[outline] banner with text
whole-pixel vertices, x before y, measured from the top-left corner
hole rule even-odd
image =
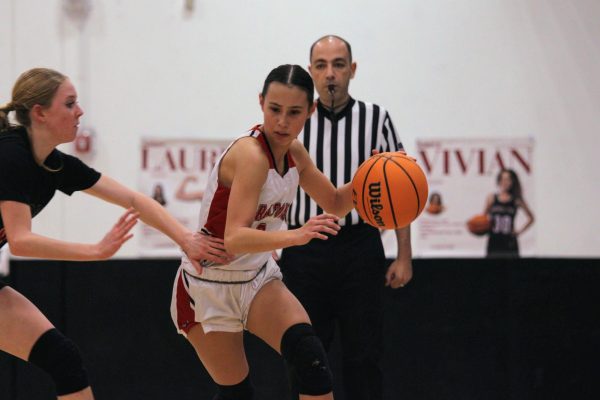
[[[152,197],[167,209],[176,218],[187,227],[194,230],[198,228],[197,224],[203,191],[215,162],[230,142],[229,140],[175,139],[162,140],[158,139],[142,139],[141,153],[141,170],[139,182],[139,190]],[[179,256],[180,252],[178,247],[166,236],[148,225],[141,224],[140,233],[140,250],[143,256]]]
[[[532,219],[535,214],[534,171],[533,167],[534,141],[530,138],[512,138],[508,139],[438,139],[418,140],[416,144],[417,151],[414,155],[427,176],[429,185],[429,198],[423,212],[411,226],[412,233],[413,255],[419,257],[511,257],[535,255],[535,226]],[[383,234],[387,258],[393,258],[397,255],[395,241],[392,231]],[[511,186],[520,188],[521,196],[513,196],[508,193]],[[507,182],[502,181],[500,173],[507,169],[502,175]]]
[[[417,160],[427,174],[429,185],[429,200],[424,212],[415,224],[415,235],[418,247],[417,254],[421,256],[467,256],[487,256],[489,246],[495,247],[495,239],[499,237],[497,246],[502,246],[502,238],[512,234],[518,243],[519,253],[523,256],[535,256],[535,226],[518,235],[520,231],[529,221],[529,215],[534,215],[534,176],[533,163],[534,141],[530,138],[506,139],[445,139],[417,141]],[[513,171],[517,182],[511,182],[514,188],[518,181],[521,191],[521,201],[510,202],[511,196],[500,194],[507,191],[502,187],[501,170]],[[487,213],[489,226],[476,226],[481,223],[474,217]]]

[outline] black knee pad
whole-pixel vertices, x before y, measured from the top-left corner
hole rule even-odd
[[[253,400],[254,389],[248,375],[244,380],[237,384],[228,386],[222,385],[218,385],[218,392],[212,400]]]
[[[29,362],[37,366],[49,374],[55,382],[57,394],[60,396],[77,392],[84,389],[89,386],[87,373],[83,366],[81,356],[79,351],[75,344],[56,329],[53,328],[43,334],[34,345],[29,356]]]
[[[288,366],[290,377],[293,386],[297,389],[299,393],[314,396],[327,394],[332,391],[332,376],[325,351],[321,342],[315,334],[311,325],[304,323],[291,326],[283,335],[281,343],[281,352]]]

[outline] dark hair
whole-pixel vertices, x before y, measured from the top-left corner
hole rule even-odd
[[[436,192],[432,192],[429,199],[429,202],[432,203],[435,198],[437,198],[439,202],[439,205],[442,205],[442,198],[440,193]]]
[[[500,170],[497,176],[496,183],[499,184],[503,173],[508,173],[511,179],[512,183],[511,188],[510,186],[509,192],[514,199],[522,199],[522,191],[520,182],[518,176],[514,170],[505,168]]]
[[[347,48],[348,53],[349,57],[349,62],[352,63],[352,53],[351,46],[348,41],[347,41],[341,37],[336,35],[325,35],[318,39],[311,45],[310,50],[309,57],[309,61],[312,62],[312,56],[315,45],[322,40],[328,38],[335,38],[343,42]]]
[[[30,127],[31,123],[29,112],[34,105],[38,104],[44,107],[49,107],[58,88],[67,78],[66,76],[57,71],[46,68],[33,68],[21,74],[14,85],[12,93],[12,100],[8,103],[0,108],[0,130],[11,127],[8,117],[9,112],[14,111],[17,122],[26,127]]]
[[[312,79],[308,72],[298,65],[284,64],[286,65],[281,65],[271,71],[266,78],[262,91],[263,98],[266,96],[269,86],[272,82],[282,83],[289,86],[295,86],[306,92],[309,107],[312,106],[314,99],[314,84]]]

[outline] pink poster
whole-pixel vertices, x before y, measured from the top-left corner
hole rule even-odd
[[[413,255],[417,257],[522,257],[535,256],[535,216],[534,141],[530,138],[502,138],[498,139],[430,139],[417,141],[415,158],[428,177],[429,195],[424,211],[411,226]],[[392,232],[385,232],[383,236],[388,258],[394,258],[396,250]]]
[[[186,139],[143,139],[141,149],[141,160],[139,186],[140,191],[151,196],[162,205],[181,222],[190,229],[197,229],[197,222],[204,188],[211,170],[217,159],[230,141],[216,140]],[[179,256],[179,250],[169,238],[148,226],[142,223],[140,238],[140,252],[146,256]]]

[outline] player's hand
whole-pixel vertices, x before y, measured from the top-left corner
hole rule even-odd
[[[200,232],[190,233],[182,247],[182,249],[190,261],[198,272],[202,274],[202,268],[200,261],[205,262],[223,264],[228,264],[236,257],[226,251],[223,240]]]
[[[309,242],[310,240],[315,239],[327,240],[328,238],[326,234],[336,235],[340,229],[338,222],[338,218],[336,215],[324,213],[311,218],[301,227],[293,231],[298,235],[294,244],[296,245],[303,245]]]
[[[412,271],[412,264],[411,260],[405,260],[395,259],[392,263],[388,269],[386,275],[386,281],[385,286],[389,286],[394,289],[398,288],[403,287],[412,279],[413,272]]]
[[[119,219],[113,227],[104,237],[101,241],[94,246],[96,255],[95,259],[106,259],[115,254],[124,243],[134,236],[130,231],[138,223],[139,214],[135,209],[129,208]]]

